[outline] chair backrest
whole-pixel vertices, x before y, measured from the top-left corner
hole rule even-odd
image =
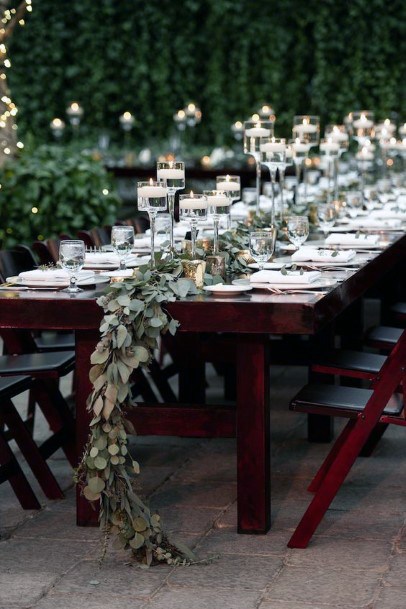
[[[46,265],[54,263],[58,260],[54,258],[54,252],[57,252],[59,248],[59,241],[54,239],[50,240],[44,241],[36,241],[32,244],[32,248],[38,257],[41,264]],[[52,247],[52,252],[49,242],[57,242],[56,248]]]
[[[34,269],[38,264],[31,251],[28,247],[16,247],[9,250],[0,250],[0,273],[4,281],[8,277],[17,275],[22,272]]]

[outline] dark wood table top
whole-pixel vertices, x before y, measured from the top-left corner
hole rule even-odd
[[[406,235],[394,234],[389,236],[390,244],[382,251],[377,251],[366,264],[352,273],[337,275],[345,279],[330,288],[323,288],[323,295],[316,290],[312,294],[274,295],[264,291],[251,291],[245,295],[221,297],[204,294],[186,298],[168,305],[168,311],[181,323],[180,330],[192,332],[268,333],[283,334],[314,334],[374,285],[406,257]],[[103,292],[101,288],[97,290],[87,290],[73,296],[60,291],[0,291],[0,327],[36,329],[44,328],[61,329],[97,329],[103,313],[95,298]]]

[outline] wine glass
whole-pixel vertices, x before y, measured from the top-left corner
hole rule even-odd
[[[119,258],[120,262],[119,266],[120,270],[126,270],[126,259],[129,254],[133,248],[134,244],[134,228],[131,226],[113,226],[111,233],[111,244],[114,250]]]
[[[85,259],[85,245],[83,240],[61,240],[59,248],[59,260],[62,267],[64,269],[68,272],[70,281],[69,286],[62,291],[70,293],[76,293],[82,291],[76,284],[79,272],[83,267]]]
[[[265,262],[267,262],[272,255],[274,250],[276,235],[276,230],[272,228],[268,230],[254,231],[249,234],[249,249],[251,257],[258,263],[259,270],[263,270]]]
[[[170,250],[173,254],[175,251],[173,230],[174,226],[175,194],[179,190],[183,190],[185,186],[185,167],[184,162],[171,161],[157,162],[157,177],[158,181],[162,181],[168,192],[168,210],[172,220],[170,242]]]
[[[150,219],[151,247],[151,269],[155,269],[155,221],[158,212],[167,210],[167,189],[161,182],[151,179],[147,182],[138,182],[137,186],[138,202],[138,208],[147,211]]]
[[[263,138],[271,137],[273,134],[274,123],[270,120],[258,120],[252,121],[254,120],[244,122],[244,153],[251,155],[254,157],[256,164],[256,196],[257,194],[256,204],[257,212],[259,212],[261,185],[261,157],[260,146]]]
[[[208,203],[205,194],[196,194],[192,192],[190,194],[180,195],[179,200],[180,219],[189,222],[191,228],[192,246],[191,251],[192,259],[195,259],[196,255],[196,246],[197,228],[198,222],[207,218]]]
[[[329,203],[319,204],[317,210],[317,214],[320,227],[323,232],[325,237],[327,237],[330,228],[334,225],[337,218],[337,211],[335,206]]]
[[[232,203],[239,200],[241,196],[241,189],[240,176],[234,175],[222,175],[216,177],[216,189],[223,191],[230,197]]]
[[[261,163],[269,169],[270,173],[272,189],[272,208],[271,221],[274,226],[275,224],[275,197],[276,175],[277,171],[280,167],[284,168],[286,159],[286,140],[282,138],[264,138],[263,139],[260,145],[261,159]],[[281,220],[283,215],[283,209],[282,207],[281,216]]]
[[[290,216],[287,220],[287,225],[288,237],[292,244],[298,249],[307,240],[309,233],[309,222],[307,216]]]
[[[207,199],[208,207],[208,213],[212,216],[214,225],[214,236],[213,255],[219,255],[219,225],[220,219],[229,216],[230,210],[231,200],[226,191],[218,190],[208,190],[203,192]]]

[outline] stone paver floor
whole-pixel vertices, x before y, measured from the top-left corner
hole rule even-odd
[[[290,550],[285,546],[310,498],[305,488],[329,448],[324,445],[311,445],[306,442],[306,419],[287,410],[288,401],[305,381],[304,369],[274,368],[272,374],[272,481],[273,519],[271,532],[265,536],[249,536],[236,534],[236,474],[235,441],[228,439],[202,440],[171,438],[139,438],[133,441],[133,452],[142,465],[141,485],[152,505],[158,509],[171,533],[194,548],[200,557],[219,555],[213,563],[184,568],[156,567],[146,571],[134,567],[129,556],[111,548],[100,570],[97,563],[101,548],[99,530],[76,527],[72,473],[59,452],[49,462],[66,492],[66,499],[58,502],[46,501],[33,481],[33,485],[44,506],[40,512],[23,512],[7,483],[0,486],[0,609],[337,609],[406,609],[406,470],[404,430],[392,428],[386,433],[373,457],[359,460],[307,550]],[[210,376],[212,391],[217,391],[218,380]],[[38,437],[45,432],[39,420],[36,432]]]

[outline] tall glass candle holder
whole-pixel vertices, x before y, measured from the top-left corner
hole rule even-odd
[[[150,265],[152,269],[155,269],[155,224],[156,216],[158,212],[166,211],[167,207],[167,189],[162,182],[155,181],[151,178],[148,182],[138,182],[137,186],[138,204],[138,209],[147,211],[150,221],[151,245],[151,261]]]
[[[217,189],[225,192],[229,197],[232,203],[241,199],[241,185],[240,176],[234,175],[221,175],[216,177],[216,187]]]
[[[300,197],[299,190],[301,169],[304,163],[304,161],[308,156],[310,149],[310,144],[304,142],[300,140],[300,137],[290,141],[290,145],[292,152],[292,159],[295,166],[296,178],[297,185],[296,192],[296,197],[295,202],[298,207],[299,204]]]
[[[168,195],[168,210],[171,217],[171,226],[170,247],[171,255],[173,256],[175,252],[174,237],[174,223],[175,201],[176,191],[185,189],[185,167],[184,162],[176,161],[157,162],[157,177],[158,181],[162,181],[167,189]]]
[[[310,148],[318,145],[320,140],[320,117],[315,115],[297,115],[294,116],[292,132],[294,139],[298,139],[302,142],[308,144]],[[304,198],[307,203],[308,174],[307,173],[306,163],[304,163],[303,166]]]
[[[259,212],[261,185],[261,155],[260,146],[263,139],[273,136],[274,123],[269,120],[253,120],[244,122],[244,153],[254,157],[256,164],[256,180],[257,200],[256,204],[257,212]]]
[[[336,191],[337,185],[337,180],[336,169],[337,167],[335,161],[339,157],[340,146],[338,142],[334,142],[332,138],[328,137],[327,139],[321,141],[320,146],[320,152],[321,156],[326,158],[327,162],[328,191],[327,196],[327,203],[330,203],[331,199],[331,178],[333,172],[334,187]]]
[[[214,233],[213,255],[219,255],[219,225],[220,219],[225,217],[227,219],[230,213],[231,200],[226,191],[218,190],[209,190],[202,193],[207,197],[208,209],[208,213],[213,217]]]
[[[281,212],[282,214],[281,221],[283,218],[285,206],[284,198],[285,180],[285,176],[286,168],[293,165],[293,154],[291,144],[286,144],[285,155],[285,163],[281,164],[278,169],[279,174],[279,178],[281,201]]]
[[[272,206],[271,219],[272,225],[275,225],[275,198],[276,174],[279,168],[285,166],[286,156],[286,140],[282,138],[264,138],[260,146],[261,156],[261,163],[269,169],[270,173],[272,189]],[[283,207],[280,211],[280,217],[282,220],[283,212]]]
[[[192,259],[196,259],[196,246],[197,228],[199,221],[207,219],[208,204],[206,196],[203,194],[196,194],[192,192],[189,194],[180,195],[179,200],[180,219],[189,223],[191,227],[192,246],[191,249]]]
[[[352,112],[352,121],[353,137],[361,147],[367,145],[374,136],[374,113],[370,111],[361,111],[359,112]]]

